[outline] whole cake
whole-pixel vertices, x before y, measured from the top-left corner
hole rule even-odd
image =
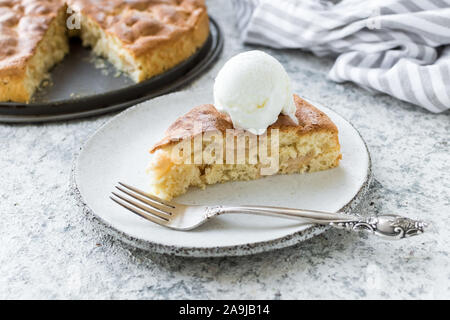
[[[80,29],[71,30],[70,35],[80,35],[84,45],[93,47],[94,52],[105,57],[120,70],[126,73],[137,83],[159,74],[173,67],[189,57],[206,41],[209,33],[209,21],[204,0],[47,0],[0,0],[0,101],[28,102],[48,71],[65,56],[69,49],[67,19],[75,13],[79,19]]]
[[[192,186],[203,188],[208,185],[236,180],[251,180],[263,177],[261,169],[265,167],[269,170],[270,163],[261,158],[261,153],[256,153],[256,158],[252,161],[249,150],[252,148],[248,142],[244,148],[244,161],[240,163],[227,163],[226,154],[231,151],[234,156],[237,151],[237,141],[241,136],[245,139],[254,135],[249,132],[235,128],[229,116],[220,112],[212,105],[203,105],[193,109],[189,112],[175,121],[167,130],[164,138],[151,149],[152,157],[150,164],[147,170],[150,176],[151,186],[150,192],[160,197],[168,200],[184,193]],[[280,114],[277,121],[267,128],[267,145],[273,147],[268,153],[274,155],[273,140],[273,129],[278,129],[277,156],[277,165],[274,171],[268,171],[266,175],[302,173],[318,171],[337,167],[341,158],[340,147],[337,128],[327,115],[296,95],[294,95],[296,124],[288,115]],[[204,139],[196,148],[195,143],[195,138],[206,134],[215,132],[223,137],[223,150],[218,158],[217,148],[211,147],[215,142],[211,139]],[[261,140],[257,140],[253,148],[262,149]],[[194,153],[200,151],[202,161],[196,161]],[[215,153],[214,161],[203,161],[211,158],[211,150]],[[184,153],[180,162],[179,153],[190,149],[189,154]],[[232,135],[232,139],[226,139],[225,135]]]

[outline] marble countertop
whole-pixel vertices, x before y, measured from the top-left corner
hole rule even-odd
[[[0,124],[0,298],[142,299],[293,299],[338,298],[349,299],[392,298],[409,299],[450,298],[450,113],[434,114],[384,95],[370,93],[351,84],[337,84],[327,80],[326,75],[333,61],[296,50],[278,51],[264,49],[282,61],[291,76],[297,93],[328,106],[350,120],[362,134],[371,150],[375,180],[363,210],[380,213],[393,213],[425,219],[433,224],[431,232],[405,241],[389,242],[371,237],[333,230],[290,248],[253,256],[207,259],[184,258],[154,254],[131,248],[103,233],[77,207],[69,187],[73,157],[91,134],[114,114],[82,120],[38,125],[14,125]],[[225,50],[219,62],[204,75],[193,83],[191,87],[211,87],[215,75],[226,60],[236,53],[253,48],[240,44],[229,1],[208,1],[210,13],[220,22],[225,34]]]

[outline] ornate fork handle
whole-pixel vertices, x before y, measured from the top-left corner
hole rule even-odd
[[[354,231],[365,231],[382,237],[388,239],[400,239],[422,234],[427,223],[396,215],[381,215],[379,216],[373,216],[345,222],[334,222],[328,223],[332,226],[340,229],[344,229]]]
[[[343,229],[351,231],[363,231],[388,239],[396,240],[422,234],[427,226],[425,222],[412,219],[396,215],[383,215],[366,217],[359,215],[350,215],[342,213],[332,213],[309,210],[258,206],[238,206],[234,207],[218,206],[209,208],[207,215],[209,217],[222,214],[231,213],[242,213],[271,216],[293,219],[313,224],[328,225],[339,229]]]

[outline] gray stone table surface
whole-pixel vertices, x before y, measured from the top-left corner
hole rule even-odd
[[[290,248],[253,256],[199,259],[160,255],[131,248],[101,232],[77,206],[69,187],[73,157],[90,135],[114,114],[84,120],[36,125],[0,125],[0,298],[101,299],[169,299],[187,298],[288,299],[341,298],[345,299],[394,298],[408,299],[450,298],[450,113],[434,114],[384,95],[371,93],[351,84],[335,84],[325,77],[333,62],[328,58],[318,58],[308,53],[292,50],[279,51],[264,49],[282,62],[293,80],[296,92],[330,107],[351,121],[362,134],[371,150],[375,180],[363,210],[374,213],[389,212],[426,219],[434,225],[430,233],[405,241],[389,242],[371,237],[333,230]],[[212,87],[214,77],[225,61],[234,54],[253,48],[240,43],[229,1],[207,1],[210,12],[223,27],[226,39],[225,50],[219,62],[204,75],[193,83],[191,87]]]

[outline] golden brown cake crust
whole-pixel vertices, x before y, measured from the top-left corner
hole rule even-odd
[[[27,61],[33,56],[38,44],[43,38],[49,26],[60,10],[66,4],[59,0],[0,0],[0,76],[14,76],[25,69]]]
[[[144,54],[149,50],[163,43],[175,41],[187,34],[204,22],[207,17],[207,11],[204,0],[99,0],[95,1],[91,0],[67,0],[70,7],[95,21],[102,29],[118,38],[124,47],[136,56]]]
[[[186,114],[179,118],[169,127],[165,133],[165,137],[153,147],[150,151],[152,153],[159,149],[171,144],[177,143],[181,140],[193,137],[199,134],[212,131],[219,131],[224,132],[228,129],[234,128],[230,118],[226,115],[217,111],[217,110],[212,104],[206,104],[194,108]],[[280,115],[277,121],[268,128],[270,129],[289,130],[296,129],[298,135],[310,133],[316,131],[325,130],[338,133],[337,128],[327,115],[297,95],[294,95],[294,100],[297,108],[296,112],[296,116],[299,122],[298,126],[291,120],[289,116],[284,115]],[[196,126],[195,123],[201,123],[201,126]]]

